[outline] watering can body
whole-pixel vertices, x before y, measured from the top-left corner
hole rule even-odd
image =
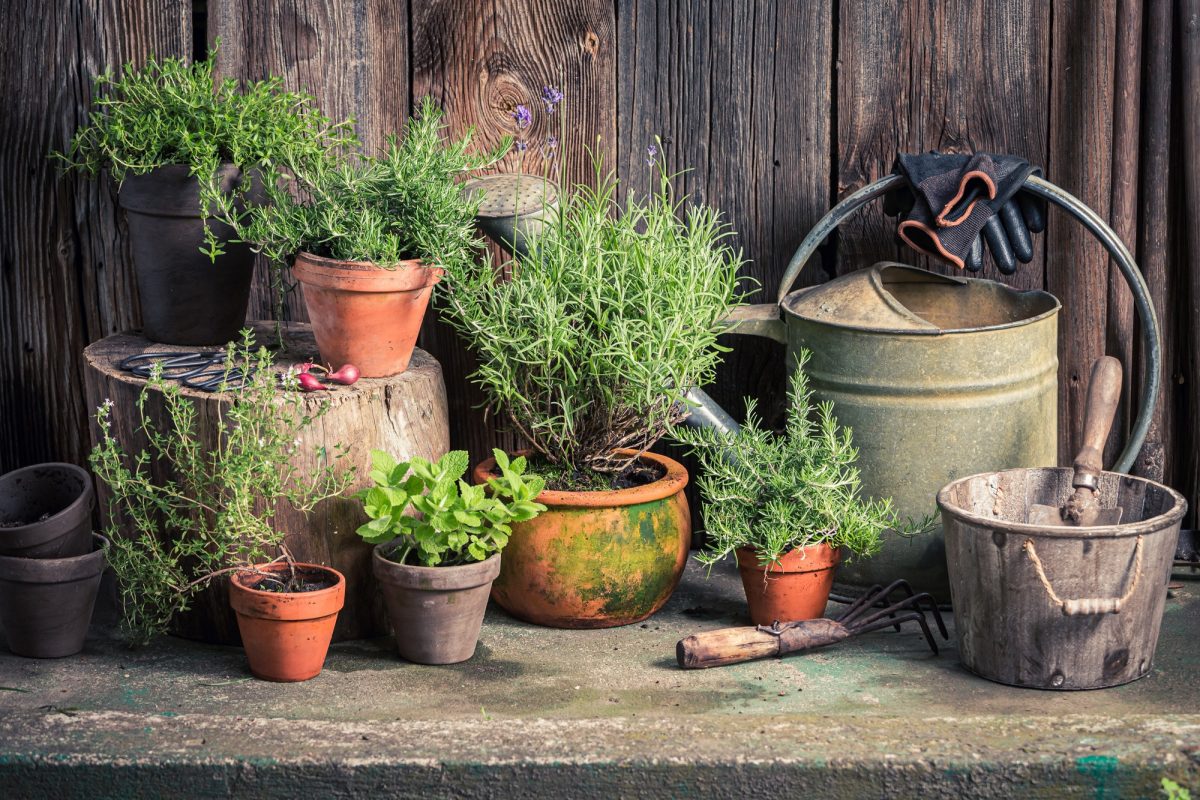
[[[730,332],[765,336],[785,343],[790,372],[802,347],[812,352],[806,371],[816,400],[832,402],[839,423],[852,429],[865,496],[892,499],[901,518],[920,520],[936,512],[935,493],[953,479],[990,469],[992,465],[1031,466],[1055,463],[1057,444],[1057,299],[1042,291],[1021,292],[992,281],[949,277],[886,261],[820,286],[790,292],[780,304],[739,308],[729,319]],[[943,540],[939,530],[915,537],[887,536],[880,554],[843,563],[838,581],[855,585],[886,584],[900,577],[946,601],[950,595]],[[705,424],[704,412],[693,415],[694,424]]]

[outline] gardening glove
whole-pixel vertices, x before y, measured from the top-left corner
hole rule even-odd
[[[1029,175],[1041,175],[1041,170],[1019,157],[981,153],[970,155],[931,152],[923,155],[899,155],[892,171],[906,178],[907,184],[888,193],[884,199],[885,214],[902,217],[896,232],[900,239],[918,251],[974,271],[982,269],[985,243],[1002,274],[1013,274],[1018,263],[1028,263],[1033,257],[1032,233],[1044,231],[1046,218],[1044,202],[1027,192],[1019,191]]]

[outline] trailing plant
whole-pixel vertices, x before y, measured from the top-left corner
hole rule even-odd
[[[677,429],[674,435],[699,458],[703,474],[697,482],[703,501],[707,542],[696,558],[710,566],[741,547],[754,549],[762,566],[776,562],[790,550],[823,543],[861,555],[871,555],[879,550],[882,533],[890,528],[913,534],[933,523],[932,517],[914,526],[900,526],[890,499],[864,500],[851,429],[839,427],[830,402],[815,404],[804,369],[811,354],[802,349],[790,381],[786,428],[779,436],[763,428],[752,399],[746,399],[746,422],[738,433],[732,435],[712,429]]]
[[[545,485],[540,477],[524,477],[527,459],[520,457],[511,460],[497,448],[493,452],[500,475],[489,479],[487,485],[472,485],[463,480],[469,463],[467,451],[451,451],[432,463],[420,456],[401,463],[383,451],[372,451],[371,479],[376,485],[358,494],[371,521],[357,528],[360,537],[373,544],[396,541],[388,557],[396,563],[425,566],[450,566],[482,561],[501,551],[508,541],[512,523],[532,519],[547,508],[535,500]],[[405,514],[411,507],[419,516]]]
[[[389,136],[386,147],[376,156],[358,153],[326,158],[284,162],[291,180],[266,187],[267,202],[232,222],[242,238],[277,264],[284,264],[301,251],[340,260],[367,261],[386,268],[413,257],[456,273],[482,248],[473,223],[481,198],[464,195],[457,180],[466,172],[488,166],[505,154],[512,141],[505,137],[491,153],[470,152],[474,134],[471,128],[459,141],[443,141],[443,112],[431,98],[425,98],[417,115],[406,123],[402,136]]]
[[[588,473],[623,473],[636,465],[638,456],[617,454],[619,447],[645,452],[687,413],[682,398],[687,389],[712,379],[721,350],[716,343],[721,320],[740,299],[737,273],[742,260],[726,241],[730,233],[715,210],[702,205],[687,207],[673,196],[668,175],[661,171],[657,189],[644,199],[630,197],[622,204],[616,200],[616,180],[595,160],[596,188],[578,185],[548,215],[543,231],[529,240],[528,252],[512,261],[508,280],[497,280],[490,266],[464,261],[453,270],[444,296],[450,321],[477,354],[479,366],[470,378],[483,388],[490,410],[502,413],[541,458],[565,475],[578,474],[585,485]]]
[[[114,428],[110,399],[95,412],[100,436],[89,460],[95,473],[108,487],[109,559],[120,584],[124,628],[131,639],[141,643],[166,630],[174,616],[188,608],[193,597],[215,577],[277,557],[290,558],[283,546],[285,533],[274,526],[273,517],[283,503],[306,513],[325,499],[345,493],[353,476],[353,467],[339,473],[337,466],[346,449],[319,450],[320,464],[303,470],[292,461],[302,432],[329,409],[327,403],[313,413],[305,412],[298,391],[280,392],[280,378],[266,349],[255,349],[248,329],[241,342],[228,345],[224,390],[230,401],[219,413],[215,449],[206,449],[196,406],[175,383],[154,372],[137,399],[138,431],[148,445],[136,453],[127,453]],[[160,393],[167,414],[161,423],[148,413],[147,400]],[[284,375],[283,388],[296,389],[294,375]],[[234,380],[237,370],[251,374],[244,383]],[[132,533],[127,536],[119,532],[123,522]]]
[[[140,175],[167,165],[185,165],[200,182],[200,213],[206,220],[215,215],[236,222],[247,213],[251,181],[244,178],[231,194],[222,191],[217,173],[222,163],[232,163],[246,174],[258,172],[267,186],[273,188],[281,170],[306,170],[316,163],[326,163],[357,142],[351,120],[333,123],[317,109],[312,95],[286,90],[280,77],[248,82],[214,76],[216,48],[205,59],[188,65],[183,59],[150,57],[140,69],[127,62],[117,76],[108,71],[94,78],[94,108],[88,124],[76,132],[66,153],[53,154],[68,167],[93,175],[106,170],[118,184],[129,175]],[[206,251],[213,259],[223,251],[210,226],[206,226]]]

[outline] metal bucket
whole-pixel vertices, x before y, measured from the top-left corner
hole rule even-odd
[[[1123,524],[1112,526],[1043,528],[1025,523],[1032,504],[1062,505],[1073,491],[1071,468],[1011,469],[962,478],[945,487],[937,496],[942,513],[960,658],[965,667],[982,677],[1010,685],[1054,689],[1093,689],[1123,684],[1144,676],[1151,670],[1179,529],[1188,504],[1178,492],[1147,479],[1105,472],[1100,480],[1100,506],[1124,508]]]

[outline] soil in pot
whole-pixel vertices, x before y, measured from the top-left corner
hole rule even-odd
[[[392,376],[404,372],[407,368],[434,285],[440,281],[443,270],[426,266],[416,260],[402,262],[392,269],[385,269],[369,262],[350,262],[299,253],[293,266],[293,275],[303,285],[305,301],[321,357],[335,369],[347,363],[356,366],[362,377],[372,378]]]
[[[38,658],[55,658],[73,655],[82,649],[90,623],[102,575],[106,567],[107,539],[93,533],[90,537],[93,549],[84,555],[62,558],[29,558],[0,556],[0,622],[10,649],[17,655]]]
[[[92,549],[92,513],[94,502],[93,482],[89,472],[75,465],[64,463],[44,463],[12,471],[0,477],[0,555],[27,558],[66,558],[88,554]]]
[[[206,222],[200,215],[199,182],[183,164],[161,167],[143,175],[130,175],[122,182],[118,199],[126,215],[140,299],[144,336],[153,341],[178,345],[221,345],[235,338],[244,325],[255,256],[247,244],[230,242],[235,233],[227,226],[210,218],[206,223],[226,251],[213,262],[202,250]],[[218,179],[222,188],[230,192],[242,179],[242,172],[229,163],[219,168]],[[251,195],[256,198],[261,194],[252,190]]]
[[[256,566],[253,571],[235,573],[230,582],[230,603],[236,614],[240,633],[252,674],[261,679],[279,682],[295,682],[311,679],[321,672],[338,614],[345,601],[345,577],[332,568],[311,564],[296,564],[298,585],[286,586],[291,568],[286,562]],[[294,587],[299,591],[283,591]]]
[[[647,452],[641,457],[648,466],[662,470],[662,477],[647,484],[600,491],[543,491],[536,500],[549,508],[535,519],[515,524],[491,595],[502,608],[522,620],[558,628],[603,628],[635,623],[646,619],[666,603],[682,575],[691,541],[690,515],[684,489],[689,479],[686,470],[676,460]],[[474,468],[474,482],[485,483],[495,464],[490,458]]]
[[[451,664],[469,660],[475,651],[493,581],[501,570],[501,554],[496,554],[482,562],[443,567],[411,566],[394,562],[387,557],[394,546],[390,543],[375,546],[373,557],[373,572],[380,585],[400,656],[409,661],[424,664]]]
[[[803,548],[794,549],[781,556],[779,562],[764,566],[759,564],[757,553],[750,549],[738,549],[736,554],[743,585],[747,598],[752,622],[757,625],[769,625],[777,620],[781,622],[820,618],[824,615],[837,567],[841,559],[841,551],[826,544],[819,544]]]

